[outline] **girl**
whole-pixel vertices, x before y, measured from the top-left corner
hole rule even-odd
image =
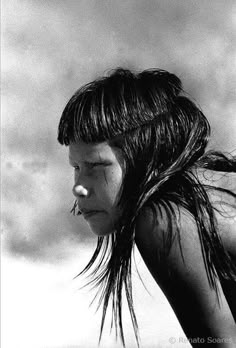
[[[211,336],[222,347],[232,347],[236,338],[236,200],[236,194],[226,188],[217,187],[215,177],[218,172],[236,172],[236,158],[228,158],[222,152],[205,152],[210,132],[210,127],[206,118],[196,105],[183,94],[181,82],[175,75],[159,69],[147,70],[137,74],[125,69],[117,69],[108,76],[94,81],[79,89],[69,101],[64,110],[59,125],[58,140],[60,144],[68,145],[70,163],[74,167],[75,179],[73,190],[76,200],[72,212],[77,215],[82,214],[98,238],[97,247],[90,261],[83,271],[87,271],[98,261],[92,273],[95,284],[99,286],[103,303],[103,312],[100,335],[101,336],[108,304],[111,298],[113,319],[122,341],[125,346],[122,322],[122,295],[124,287],[138,344],[138,328],[132,299],[131,256],[135,244],[136,244],[149,270],[169,301],[187,337],[193,342],[197,342],[196,337],[201,338],[205,343]]]

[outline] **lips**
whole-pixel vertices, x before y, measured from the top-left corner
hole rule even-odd
[[[102,212],[101,210],[87,209],[85,209],[81,208],[80,211],[81,211],[84,218],[87,219],[88,219]]]

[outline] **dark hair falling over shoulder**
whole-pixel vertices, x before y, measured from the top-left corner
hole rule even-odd
[[[81,140],[87,143],[106,141],[112,146],[119,148],[125,160],[126,167],[123,185],[119,204],[124,212],[115,233],[98,239],[97,247],[89,263],[81,273],[89,270],[94,263],[98,262],[92,272],[92,283],[98,285],[101,297],[99,304],[103,301],[103,312],[100,336],[101,337],[109,301],[111,298],[113,321],[117,335],[118,331],[124,346],[125,344],[122,322],[122,296],[124,287],[138,345],[139,344],[137,323],[132,298],[131,265],[131,256],[135,241],[135,230],[138,217],[143,208],[150,207],[156,215],[157,221],[162,219],[164,209],[167,221],[169,237],[164,254],[166,258],[171,247],[173,226],[178,226],[174,206],[185,208],[194,217],[199,234],[205,266],[210,285],[217,291],[216,281],[218,277],[236,281],[236,269],[230,257],[224,249],[218,234],[214,211],[207,194],[205,185],[201,184],[194,174],[194,168],[200,167],[219,171],[236,172],[236,158],[227,156],[218,152],[205,152],[210,132],[209,123],[198,107],[183,94],[181,82],[176,75],[157,69],[148,70],[135,74],[128,70],[118,68],[106,77],[100,78],[79,89],[69,101],[64,110],[59,124],[58,141],[65,145]],[[219,188],[214,188],[225,192],[236,198],[233,192]],[[76,203],[73,210],[76,214]]]

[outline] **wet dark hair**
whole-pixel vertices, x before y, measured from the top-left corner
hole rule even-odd
[[[171,247],[173,225],[177,225],[176,213],[173,206],[182,207],[188,210],[195,220],[199,235],[206,270],[210,286],[217,290],[217,277],[236,281],[236,269],[231,258],[225,250],[218,235],[214,211],[206,191],[214,187],[200,183],[193,169],[198,167],[219,171],[236,172],[236,159],[219,152],[206,152],[210,129],[209,123],[201,111],[183,92],[180,79],[169,72],[157,69],[146,70],[136,74],[129,70],[120,68],[111,72],[109,76],[98,79],[80,88],[69,101],[64,110],[59,123],[58,140],[60,144],[68,145],[79,140],[88,143],[107,141],[111,146],[119,148],[125,160],[125,175],[119,204],[122,208],[123,214],[116,228],[116,232],[108,236],[98,237],[97,247],[89,263],[81,273],[87,271],[98,261],[92,273],[93,278],[92,283],[98,285],[103,303],[103,312],[100,335],[101,336],[109,301],[112,300],[112,316],[115,324],[116,336],[119,331],[123,346],[125,343],[122,322],[122,293],[124,287],[138,344],[139,343],[137,322],[133,305],[131,274],[131,256],[135,241],[135,232],[138,216],[145,207],[151,208],[156,217],[157,221],[163,218],[163,209],[166,213],[165,217],[168,221],[168,230],[169,236],[164,257],[168,257],[168,253]],[[215,188],[216,190],[223,191],[236,198],[235,194],[223,188]]]

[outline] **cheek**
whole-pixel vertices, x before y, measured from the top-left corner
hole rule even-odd
[[[112,195],[114,202],[116,201],[120,193],[121,188],[122,186],[123,178],[122,171],[120,170],[118,170],[110,176],[110,181],[108,178],[108,182],[107,184],[110,188],[109,190],[111,195]]]
[[[108,200],[109,198],[110,203],[114,204],[115,203],[120,192],[121,187],[122,185],[122,181],[123,177],[121,169],[117,170],[112,170],[108,172],[104,171],[103,176],[103,182],[101,186],[100,186],[102,190],[107,197]]]

